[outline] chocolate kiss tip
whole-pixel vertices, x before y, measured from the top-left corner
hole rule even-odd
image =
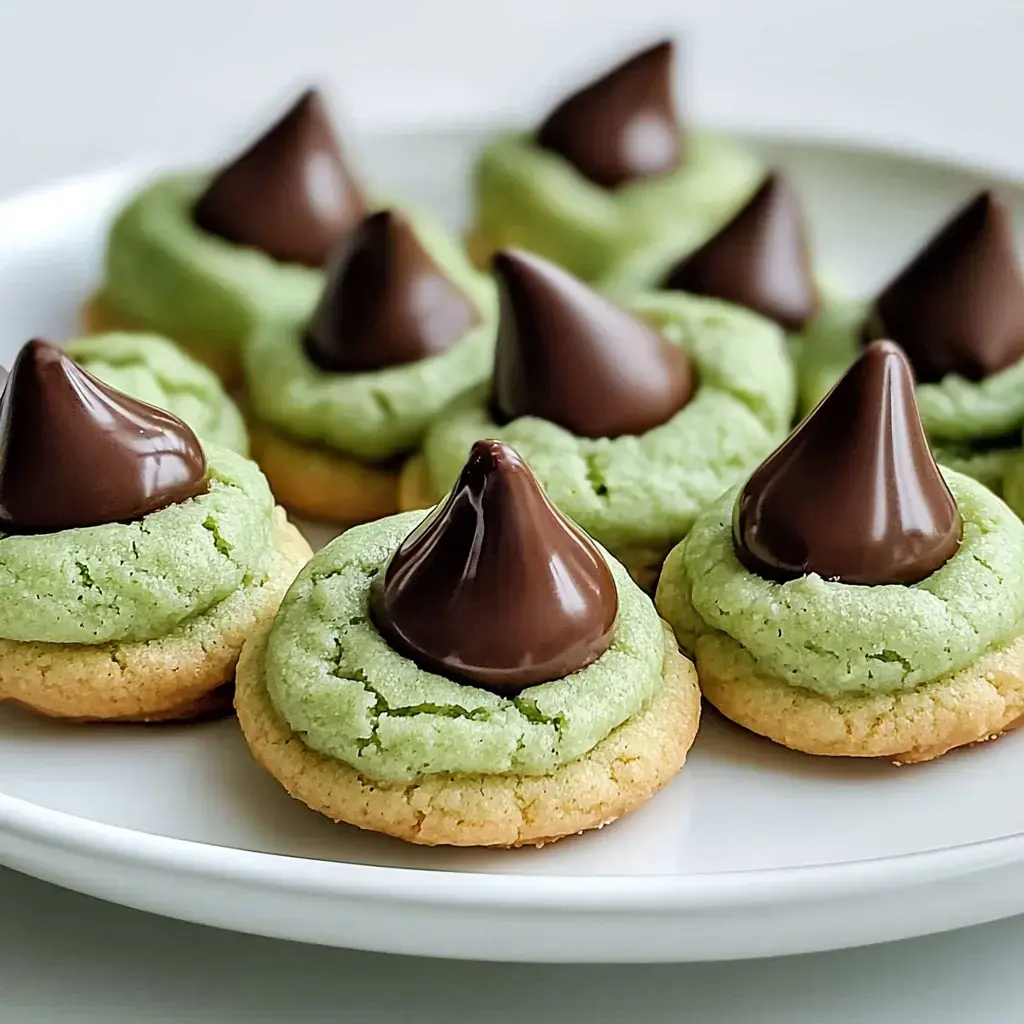
[[[809,416],[751,477],[742,489],[734,509],[733,534],[737,557],[751,572],[781,582],[816,572],[821,577],[859,585],[912,584],[937,571],[957,551],[962,526],[958,508],[930,452],[916,405],[912,370],[900,347],[888,340],[873,342]]]
[[[278,261],[323,267],[336,240],[357,224],[366,210],[361,187],[348,169],[321,94],[312,88],[303,93],[284,116],[214,178],[194,208],[194,221],[202,229],[238,245],[257,248]]]
[[[666,39],[636,54],[567,98],[550,113],[537,131],[537,144],[564,157],[585,177],[602,187],[613,189],[630,182],[664,175],[676,170],[683,160],[681,134],[672,92],[674,44]]]
[[[982,380],[1024,358],[1024,284],[1015,248],[1011,214],[1006,204],[990,190],[978,193],[939,230],[878,296],[865,324],[864,338],[892,337],[905,349],[920,383],[937,382],[950,373],[971,380]]]
[[[415,362],[445,350],[480,322],[479,312],[469,297],[446,275],[421,245],[408,218],[398,211],[386,210],[369,215],[344,243],[330,271],[320,303],[308,327],[305,341],[307,354],[313,363],[329,372],[360,372]]]
[[[799,331],[819,308],[819,298],[813,272],[805,221],[798,196],[787,178],[774,170],[732,219],[705,243],[679,261],[666,275],[663,287],[724,300],[750,309],[774,321],[788,331]]]
[[[551,506],[529,468],[513,449],[496,441],[477,441],[452,493],[398,548],[385,572],[379,575],[371,592],[371,609],[376,624],[390,645],[428,670],[509,696],[524,688],[567,676],[599,658],[611,643],[619,607],[615,579],[596,545]]]
[[[499,288],[500,310],[491,406],[495,418],[502,423],[527,415],[549,420],[581,437],[612,437],[641,434],[667,421],[692,398],[694,383],[686,353],[638,317],[607,300],[561,268],[533,254],[508,249],[495,254],[491,265]]]
[[[22,347],[0,396],[0,532],[35,533],[133,520],[205,492],[207,486],[204,454],[193,432],[177,418],[102,384],[52,345],[36,338]]]

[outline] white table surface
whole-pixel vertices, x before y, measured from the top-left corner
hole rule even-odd
[[[1024,957],[1024,918],[909,942],[843,952],[742,963],[617,967],[474,964],[390,957],[299,945],[239,935],[163,919],[103,903],[0,870],[0,1021],[195,1022],[344,1020],[350,1024],[548,1024],[656,1024],[685,1021],[700,1024],[881,1024],[888,1022],[1012,1022],[1021,1020],[1020,965]]]
[[[140,4],[130,0],[35,0],[31,3],[0,2],[0,134],[4,141],[0,194],[148,152],[221,151],[301,82],[324,81],[352,125],[532,116],[548,102],[552,67],[568,75],[653,33],[687,27],[695,52],[687,74],[697,115],[719,124],[798,130],[894,142],[1020,171],[1024,168],[1024,134],[1018,130],[1024,6],[1017,0],[871,0],[836,4],[818,0],[635,0],[522,0],[506,5],[468,0],[288,0],[181,0]],[[306,947],[205,929],[110,906],[0,869],[0,1021],[307,1021],[499,1024],[524,1021],[773,1024],[945,1021],[1008,1022],[1024,1019],[1019,992],[1024,949],[1024,919],[894,945],[784,960],[726,964],[608,968],[480,965],[404,959]]]

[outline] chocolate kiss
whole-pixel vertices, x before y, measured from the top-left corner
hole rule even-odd
[[[788,180],[777,171],[768,176],[744,207],[714,236],[675,265],[664,279],[663,287],[724,300],[760,313],[790,331],[800,330],[818,308],[818,295],[813,276],[805,223],[798,198]]]
[[[613,189],[632,181],[664,175],[676,170],[682,162],[681,134],[672,94],[673,42],[664,41],[635,55],[569,97],[551,112],[538,130],[536,140],[541,147],[556,152],[572,163],[583,176],[603,187]]]
[[[693,396],[694,384],[686,354],[641,319],[611,303],[564,270],[530,253],[508,250],[496,254],[491,265],[499,286],[500,314],[493,381],[492,412],[501,424],[522,416],[533,416],[555,422],[580,437],[611,437],[643,433],[667,421]]]
[[[505,694],[571,674],[596,660],[611,644],[619,601],[614,578],[596,546],[549,503],[531,471],[514,450],[494,440],[476,442],[459,479],[446,501],[404,541],[372,588],[371,605],[374,621],[391,646],[429,670]]]
[[[324,370],[338,372],[375,370],[390,366],[414,362],[446,349],[480,322],[479,313],[465,293],[446,276],[420,244],[407,218],[399,212],[387,210],[368,216],[344,244],[342,254],[333,267],[320,302],[306,333],[306,349],[310,359]]]
[[[206,466],[201,447],[192,431],[175,417],[102,384],[50,343],[34,339],[20,349],[0,398],[0,532],[46,532],[136,519],[167,506],[206,492]]]
[[[736,554],[749,570],[769,579],[784,581],[812,573],[853,585],[908,584],[920,581],[942,566],[957,551],[962,525],[957,506],[930,453],[917,409],[912,371],[900,347],[889,341],[874,341],[795,432],[754,472],[740,494],[734,510],[733,531]]]
[[[972,380],[980,380],[1008,367],[1024,356],[1024,285],[1014,247],[1012,222],[1007,205],[987,190],[961,209],[879,295],[865,326],[865,340],[890,336],[906,350],[919,382],[937,382],[950,373]]]
[[[239,245],[253,247],[282,262],[293,262],[317,268],[325,265],[334,241],[357,224],[365,211],[362,190],[347,167],[320,93],[311,89],[303,94],[291,109],[258,140],[216,175],[194,209],[194,222],[204,230]]]

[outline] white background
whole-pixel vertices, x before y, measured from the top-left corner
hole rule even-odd
[[[228,149],[307,81],[325,82],[351,131],[413,123],[531,119],[557,96],[559,79],[569,79],[658,34],[688,29],[687,104],[700,120],[721,125],[808,132],[901,145],[1024,173],[1024,138],[1019,111],[1024,93],[1024,4],[1019,0],[704,0],[287,0],[0,0],[0,194],[44,180],[149,153],[188,155]],[[355,1022],[649,1021],[746,1022],[1020,1021],[1019,975],[1024,949],[1024,922],[1015,921],[895,946],[754,964],[607,969],[469,965],[395,959],[289,945],[196,928],[106,906],[0,871],[0,1020],[291,1021],[343,1019]]]
[[[535,116],[558,94],[559,82],[656,35],[686,31],[691,45],[686,65],[688,104],[701,120],[722,124],[797,130],[885,140],[968,155],[1015,169],[1024,168],[1024,132],[1020,131],[1024,21],[1020,0],[502,0],[0,0],[1,190],[133,156],[141,151],[174,153],[222,148],[303,82],[325,82],[353,126]]]

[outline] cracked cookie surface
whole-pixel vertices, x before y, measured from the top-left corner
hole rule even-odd
[[[230,693],[224,690],[233,680],[236,661],[245,640],[260,628],[267,628],[294,576],[311,555],[308,544],[280,510],[275,511],[273,535],[265,578],[239,588],[206,612],[192,618],[165,635],[152,640],[94,645],[21,642],[0,639],[0,699],[15,701],[50,716],[87,720],[175,720],[209,714],[230,702]]]
[[[724,303],[682,294],[662,293],[636,299],[631,306],[689,354],[699,383],[694,398],[667,422],[641,435],[612,438],[580,438],[554,423],[527,416],[499,426],[489,414],[487,387],[467,395],[438,418],[428,431],[422,447],[424,474],[437,501],[457,477],[471,444],[484,437],[509,443],[527,460],[552,502],[626,564],[657,565],[671,546],[688,532],[701,509],[725,489],[740,480],[774,449],[787,430],[793,409],[795,384],[782,329],[753,313]]]
[[[459,774],[430,775],[408,784],[374,782],[342,762],[312,750],[284,722],[269,699],[264,682],[266,633],[254,636],[246,645],[238,666],[235,704],[242,730],[256,759],[297,799],[330,818],[420,844],[505,847],[537,845],[609,823],[648,800],[680,770],[696,734],[701,709],[694,666],[680,654],[670,633],[659,624],[658,646],[664,645],[661,683],[649,706],[622,724],[581,757],[542,776]]]
[[[684,651],[698,651],[698,639],[705,634],[725,633],[750,653],[763,675],[829,696],[909,691],[923,683],[972,664],[988,649],[1016,635],[1024,618],[1024,525],[1000,499],[969,477],[945,469],[944,474],[964,519],[960,549],[939,570],[914,585],[855,586],[808,575],[782,584],[766,580],[742,567],[734,553],[731,523],[736,490],[724,495],[703,513],[691,534],[667,558],[657,593],[658,610],[673,627]]]
[[[650,704],[660,686],[663,663],[662,624],[652,604],[617,563],[609,562],[619,593],[619,614],[611,646],[599,659],[570,676],[526,689],[511,699],[428,672],[392,649],[376,630],[367,611],[370,586],[398,546],[424,516],[415,511],[350,530],[319,552],[296,580],[277,617],[266,651],[266,684],[271,702],[290,729],[301,735],[304,745],[357,769],[364,777],[381,782],[406,782],[435,773],[544,775],[588,752],[615,728]]]
[[[152,513],[139,521],[65,530],[50,534],[0,535],[0,639],[27,642],[98,644],[119,640],[146,640],[166,635],[183,622],[206,611],[243,586],[266,579],[271,549],[274,502],[265,479],[254,464],[226,449],[206,447],[209,482],[207,493]]]

